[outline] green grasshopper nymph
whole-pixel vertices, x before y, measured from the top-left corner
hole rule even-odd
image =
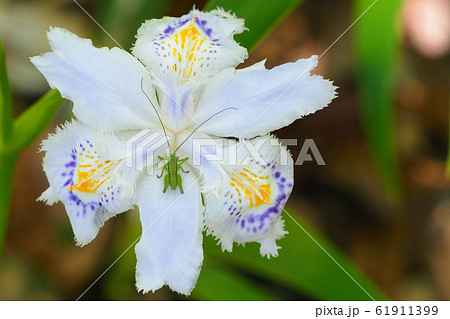
[[[181,175],[177,172],[181,170],[184,173],[190,173],[184,169],[181,165],[189,159],[187,157],[180,160],[178,156],[174,154],[169,155],[167,160],[160,156],[157,157],[163,162],[165,162],[161,174],[156,177],[161,178],[165,172],[166,174],[164,180],[164,186],[163,193],[167,192],[168,185],[174,190],[179,187],[181,194],[185,193],[183,192],[182,181]]]
[[[237,110],[233,107],[229,107],[215,113],[205,120],[195,128],[173,152],[171,152],[171,147],[165,126],[158,111],[147,94],[143,88],[143,77],[141,80],[141,89],[144,94],[152,106],[157,115],[165,136],[169,151],[168,157],[164,158],[162,156],[158,156],[159,160],[164,163],[161,174],[156,177],[160,178],[164,176],[164,184],[163,193],[167,193],[166,192],[169,186],[173,190],[180,189],[180,193],[183,194],[184,192],[182,184],[182,178],[178,171],[185,173],[189,173],[189,171],[184,169],[182,166],[188,159],[188,157],[181,159],[175,154],[180,148],[200,127],[206,123],[215,116],[225,111],[232,109]],[[159,100],[157,96],[158,104]]]

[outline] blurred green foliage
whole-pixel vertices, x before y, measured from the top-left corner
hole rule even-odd
[[[7,74],[3,43],[0,40],[0,182],[0,260],[1,258],[8,217],[12,184],[13,180],[13,173],[16,160],[16,156],[10,150],[9,140],[12,133],[12,121],[13,117],[12,98]]]
[[[360,272],[344,254],[318,231],[292,212],[288,215],[284,212],[285,227],[289,234],[283,239],[279,241],[280,248],[279,257],[269,259],[261,257],[259,253],[259,244],[251,243],[244,246],[235,246],[232,253],[223,253],[211,237],[205,238],[204,247],[206,256],[214,256],[220,264],[229,264],[239,271],[248,273],[314,299],[325,300],[375,300],[386,300],[386,296]],[[232,289],[232,286],[224,285],[220,289]],[[290,216],[299,221],[299,226]],[[367,293],[358,285],[359,283],[367,292]],[[215,285],[214,280],[210,285]],[[357,283],[353,281],[352,276]]]
[[[146,19],[160,18],[166,14],[172,1],[162,0],[136,0],[132,1],[126,0],[100,0],[96,9],[96,19],[99,23],[125,50],[129,50],[134,43],[136,31]],[[106,41],[111,45],[116,45],[100,27],[94,25],[94,35],[97,39]]]
[[[290,296],[306,296],[311,299],[330,300],[387,300],[386,296],[367,278],[357,268],[340,250],[309,224],[291,212],[289,216],[284,212],[285,227],[289,234],[278,242],[281,248],[278,257],[268,259],[260,256],[258,243],[249,243],[244,246],[234,245],[233,253],[223,252],[215,239],[211,236],[204,236],[204,261],[196,287],[188,299],[199,300],[280,300]],[[137,294],[134,287],[129,283],[134,281],[136,258],[134,251],[134,245],[141,233],[141,228],[137,214],[132,214],[121,226],[107,265],[117,260],[113,267],[106,273],[104,280],[105,295],[109,298],[115,300],[136,298]],[[300,228],[290,216],[301,222]],[[173,298],[183,298],[175,294]],[[333,256],[333,260],[326,252]]]
[[[8,143],[11,133],[11,129],[13,116],[12,99],[10,87],[7,74],[5,57],[4,52],[3,42],[0,41],[0,145],[2,146]]]
[[[269,290],[264,288],[262,285],[241,273],[239,268],[235,269],[219,259],[215,260],[209,257],[208,252],[205,252],[205,258],[202,267],[201,274],[192,295],[192,299],[205,300],[219,300],[223,301],[244,300],[256,301],[261,300],[280,300],[281,298]]]
[[[14,173],[18,155],[35,140],[45,129],[50,123],[58,111],[63,101],[62,97],[57,90],[51,90],[14,120],[13,115],[13,105],[11,92],[7,74],[3,44],[0,40],[0,182],[0,259],[1,255],[5,236],[8,217]]]
[[[49,124],[49,123],[57,114],[63,102],[63,99],[58,90],[54,89],[49,91],[35,103],[18,116],[13,125],[13,137],[14,143],[19,150],[23,150],[38,138]]]
[[[400,200],[401,196],[397,158],[394,103],[397,80],[397,68],[400,49],[400,43],[396,25],[402,4],[401,0],[380,1],[366,0],[354,0],[354,20],[364,14],[354,27],[353,34],[353,39],[356,68],[358,94],[360,101],[359,105],[363,127],[366,135],[367,143],[373,155],[375,163],[389,199],[392,203],[396,203]]]
[[[243,46],[250,50],[252,49],[291,12],[304,1],[302,0],[279,0],[275,1],[267,0],[209,0],[203,10],[208,11],[220,7],[226,10],[230,10],[237,15],[236,16],[245,20],[245,26],[251,31],[247,31],[235,36],[235,40]]]

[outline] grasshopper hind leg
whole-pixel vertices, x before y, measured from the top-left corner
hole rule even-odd
[[[169,185],[169,174],[167,174],[166,176],[165,174],[164,181],[164,186],[163,193],[166,193],[167,190]]]
[[[182,185],[182,179],[181,177],[177,172],[176,176],[177,174],[177,184],[179,187],[181,195],[182,194],[184,194],[184,191]]]

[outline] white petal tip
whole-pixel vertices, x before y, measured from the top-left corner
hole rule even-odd
[[[274,240],[271,244],[261,243],[260,252],[260,253],[262,257],[266,257],[269,259],[272,257],[278,257],[278,250],[282,248],[281,247],[276,245],[275,241]]]
[[[44,202],[45,204],[50,206],[54,204],[60,200],[54,190],[50,187],[40,195],[40,196],[35,200]]]
[[[138,293],[146,294],[149,293],[154,293],[165,285],[166,285],[173,291],[177,293],[182,295],[189,296],[191,293],[195,285],[195,283],[194,283],[188,287],[181,287],[170,285],[166,283],[165,283],[161,280],[154,280],[156,281],[143,283],[142,281],[136,281],[136,288]]]
[[[75,236],[74,238],[76,246],[81,247],[83,247],[90,243],[96,236],[97,234],[96,232],[95,236],[87,237]]]
[[[85,246],[88,244],[86,243],[85,243],[77,239],[77,237],[74,237],[74,239],[76,246],[80,247],[80,248]]]
[[[146,294],[150,292],[153,293],[158,290],[164,286],[164,282],[162,280],[146,281],[138,279],[136,279],[136,289],[138,293]]]
[[[232,252],[233,247],[233,243],[232,241],[220,240],[219,240],[218,244],[222,245],[221,246],[222,251]]]

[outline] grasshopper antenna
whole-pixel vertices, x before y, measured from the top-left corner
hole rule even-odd
[[[199,128],[210,120],[217,115],[225,111],[233,109],[233,110],[237,110],[237,108],[233,107],[229,107],[215,113],[205,120],[195,128],[181,144],[175,149],[174,154],[175,154],[178,149],[196,132]]]
[[[170,152],[170,148],[171,149],[168,137],[165,127],[165,126],[158,111],[155,106],[152,102],[150,98],[144,90],[143,87],[143,83],[144,79],[142,76],[141,81],[141,90],[144,94],[152,106],[159,120],[163,130],[166,140],[167,144],[169,148],[169,152]]]

